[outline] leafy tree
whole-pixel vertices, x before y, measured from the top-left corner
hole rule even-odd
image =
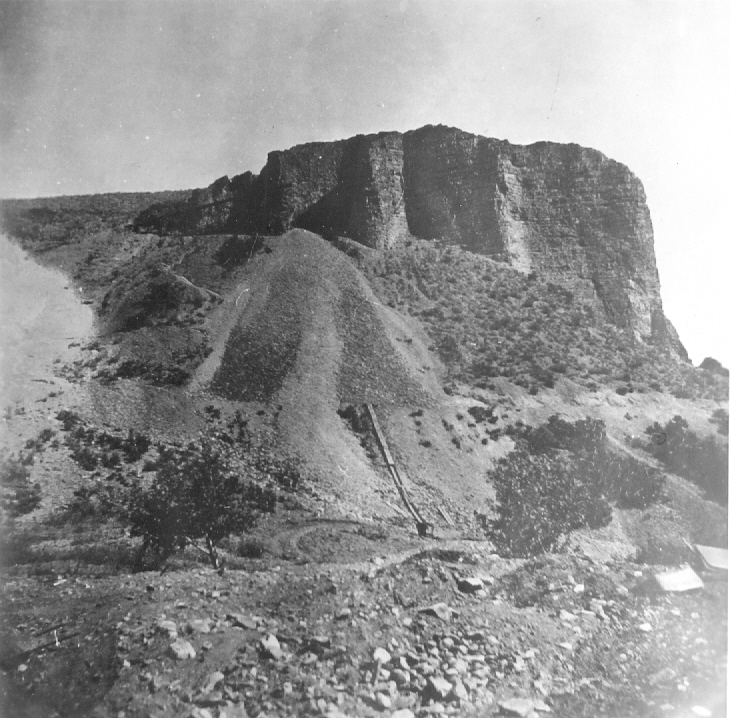
[[[18,459],[10,457],[0,462],[0,505],[5,513],[13,519],[34,511],[41,503],[42,493],[40,483],[30,484],[30,469],[22,457]]]
[[[162,562],[175,551],[190,544],[207,554],[214,568],[220,567],[216,543],[234,533],[241,533],[253,525],[261,513],[274,511],[276,500],[274,492],[251,483],[245,484],[229,471],[224,459],[214,444],[205,439],[200,442],[191,444],[184,450],[161,448],[159,466],[154,480],[148,488],[136,484],[132,489],[127,511],[131,535],[143,537],[142,554],[150,548]],[[198,544],[202,539],[206,548]]]

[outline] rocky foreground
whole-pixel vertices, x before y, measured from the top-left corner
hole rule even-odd
[[[726,584],[722,577],[704,572],[702,589],[680,593],[662,592],[652,575],[665,569],[612,560],[605,565],[583,556],[548,556],[527,561],[499,559],[484,543],[419,540],[419,547],[395,553],[402,530],[375,533],[376,555],[348,563],[308,562],[314,545],[336,540],[338,562],[354,559],[347,551],[374,527],[348,523],[342,531],[328,521],[306,525],[294,534],[298,555],[252,561],[250,570],[172,569],[167,572],[93,578],[67,573],[45,579],[16,577],[6,581],[6,618],[15,624],[15,652],[5,648],[5,668],[14,672],[14,686],[5,686],[18,715],[170,716],[238,718],[244,716],[473,716],[725,716]]]

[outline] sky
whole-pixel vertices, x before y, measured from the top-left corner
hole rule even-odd
[[[524,145],[543,140],[576,143],[597,149],[628,166],[643,181],[652,217],[664,307],[695,363],[710,355],[728,366],[735,364],[736,340],[729,330],[734,282],[731,170],[730,6],[722,0],[554,0],[550,2],[457,0],[209,2],[85,2],[0,2],[0,198],[204,187],[220,176],[261,170],[269,151],[312,141],[337,139],[385,130],[407,131],[427,124],[442,124]]]

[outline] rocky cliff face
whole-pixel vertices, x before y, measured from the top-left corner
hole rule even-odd
[[[545,142],[520,146],[442,126],[428,126],[405,134],[390,132],[333,142],[304,144],[285,151],[272,152],[259,176],[249,172],[231,179],[223,177],[207,189],[195,191],[188,203],[186,231],[200,233],[232,231],[280,234],[293,227],[346,236],[373,248],[388,249],[407,236],[448,241],[508,263],[524,272],[536,272],[588,298],[617,326],[632,331],[637,338],[661,342],[685,353],[662,310],[650,215],[641,183],[626,167],[591,149]]]

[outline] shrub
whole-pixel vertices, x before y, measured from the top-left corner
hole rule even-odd
[[[499,461],[489,475],[497,490],[499,506],[496,519],[480,516],[484,530],[504,557],[526,557],[551,550],[563,533],[586,525],[594,528],[610,523],[611,507],[603,496],[597,482],[585,481],[585,472],[575,472],[569,462],[560,456],[544,454],[532,455],[523,449],[519,449]]]
[[[266,547],[262,542],[248,536],[241,536],[233,550],[240,558],[258,559],[265,553]]]
[[[80,417],[77,413],[67,410],[60,410],[56,416],[57,420],[61,421],[65,432],[71,431],[81,421]]]
[[[216,543],[234,533],[241,532],[255,524],[259,513],[275,511],[276,497],[274,491],[252,484],[244,484],[233,474],[229,473],[224,458],[213,444],[204,439],[199,444],[191,444],[184,450],[161,449],[159,467],[154,480],[148,489],[136,484],[131,490],[126,513],[131,535],[143,537],[142,553],[151,549],[160,561],[164,560],[176,550],[190,544],[207,554],[214,567],[220,566]],[[206,550],[197,543],[201,538],[205,541]]]
[[[91,485],[83,486],[74,491],[72,500],[66,504],[56,516],[56,520],[60,523],[64,523],[68,521],[80,521],[93,518],[120,517],[124,510],[125,495],[121,487],[111,484],[96,483]]]
[[[105,468],[115,468],[121,464],[120,455],[116,452],[104,452],[101,457],[101,465]]]
[[[87,446],[77,444],[73,449],[71,455],[74,461],[85,471],[92,471],[98,466],[98,458],[95,452]]]
[[[709,422],[716,425],[718,433],[724,436],[729,436],[729,413],[724,409],[719,409],[715,410],[709,420]]]
[[[706,357],[698,367],[702,369],[714,374],[727,377],[729,376],[729,370],[722,365],[719,361],[711,357]]]
[[[300,486],[302,478],[300,466],[296,460],[286,460],[278,463],[269,473],[276,483],[284,490],[294,492],[298,490]]]
[[[133,463],[139,460],[148,450],[151,444],[150,439],[146,436],[134,431],[130,429],[126,440],[123,445],[126,463]]]
[[[654,439],[645,446],[645,450],[667,466],[669,470],[689,480],[705,490],[711,499],[726,506],[728,500],[728,446],[717,442],[713,435],[702,439],[689,429],[688,423],[680,415],[676,415],[663,426],[656,422],[644,431]]]
[[[38,483],[30,484],[30,471],[20,459],[9,457],[2,461],[0,465],[0,489],[2,493],[0,505],[5,513],[13,519],[34,511],[41,504],[41,488]]]
[[[545,424],[535,428],[519,422],[505,430],[516,443],[515,451],[497,462],[488,476],[496,488],[500,505],[496,518],[486,517],[479,518],[489,537],[505,556],[528,556],[550,550],[563,533],[582,526],[599,527],[610,522],[613,504],[630,508],[644,508],[660,500],[665,482],[662,472],[631,457],[614,454],[607,445],[604,421],[588,418],[571,424],[554,414]]]
[[[360,407],[353,406],[352,404],[337,410],[338,415],[348,423],[352,431],[358,435],[360,442],[366,453],[372,460],[378,457],[377,443],[373,431],[373,427],[370,417],[367,412]]]

